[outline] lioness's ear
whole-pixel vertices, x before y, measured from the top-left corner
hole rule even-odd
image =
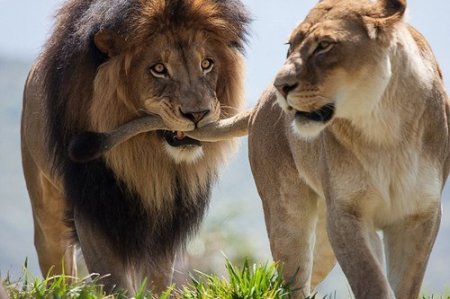
[[[109,56],[107,57],[112,57],[119,54],[121,46],[120,37],[115,33],[109,30],[101,30],[94,34],[94,43],[98,50],[107,55]]]
[[[363,16],[363,22],[366,27],[368,34],[371,39],[377,39],[381,33],[389,31],[392,27],[394,25],[402,20],[406,10],[406,0],[379,0],[372,6],[372,10],[365,16]]]

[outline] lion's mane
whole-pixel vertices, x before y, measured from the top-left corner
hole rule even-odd
[[[217,96],[223,106],[223,115],[228,116],[238,112],[242,107],[242,53],[247,33],[246,28],[250,18],[238,0],[126,0],[106,1],[70,0],[57,13],[55,29],[39,59],[38,67],[43,75],[43,91],[47,117],[47,142],[52,158],[54,175],[61,176],[66,196],[70,204],[68,219],[81,219],[89,223],[105,236],[118,253],[128,261],[136,257],[149,256],[148,261],[180,246],[197,227],[208,204],[211,186],[215,179],[218,167],[229,153],[233,142],[222,142],[204,145],[204,158],[195,165],[175,164],[165,153],[155,132],[143,134],[119,146],[103,158],[84,164],[78,164],[69,160],[67,147],[71,138],[82,131],[111,129],[137,116],[129,108],[135,106],[127,82],[127,71],[133,64],[133,59],[142,44],[150,39],[152,34],[181,29],[204,30],[223,47],[218,48],[225,66],[219,75]],[[112,61],[97,49],[93,41],[94,34],[103,28],[118,33],[126,41],[125,52]]]

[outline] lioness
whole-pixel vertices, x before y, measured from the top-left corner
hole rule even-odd
[[[53,274],[65,273],[76,276],[74,245],[79,243],[90,273],[111,274],[102,281],[108,290],[118,287],[127,289],[132,295],[145,277],[153,291],[160,292],[170,282],[174,256],[196,230],[208,205],[211,187],[216,178],[218,167],[230,153],[234,143],[229,141],[210,143],[188,138],[185,132],[237,113],[242,108],[242,54],[249,18],[240,0],[117,0],[68,0],[58,12],[54,31],[30,73],[25,87],[21,130],[23,166],[33,210],[36,249],[44,276],[54,266]],[[73,138],[85,131],[111,131],[123,123],[154,113],[153,131],[139,135],[115,147],[103,157],[84,163],[91,159],[70,160],[69,147]]]
[[[429,256],[438,231],[441,214],[441,192],[450,170],[449,128],[450,124],[450,102],[445,92],[439,67],[427,42],[416,30],[402,20],[407,5],[405,0],[354,1],[346,0],[325,0],[319,2],[290,36],[287,60],[274,81],[274,86],[262,96],[251,119],[249,131],[249,144],[251,168],[262,200],[273,257],[285,264],[285,277],[290,278],[297,272],[296,284],[307,296],[310,292],[310,284],[315,285],[325,277],[335,263],[334,253],[349,281],[356,298],[401,298],[408,299],[417,298]],[[387,278],[383,271],[383,247],[377,231],[382,231],[387,267]]]

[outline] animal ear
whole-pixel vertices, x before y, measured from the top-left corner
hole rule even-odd
[[[113,32],[109,30],[104,29],[99,31],[94,35],[94,43],[98,50],[103,53],[111,57],[118,55],[120,53],[121,45],[120,38],[117,33]]]
[[[381,33],[390,31],[394,25],[402,20],[406,10],[406,0],[380,0],[371,6],[371,12],[367,15],[363,16],[363,22],[366,27],[368,34],[371,39],[377,39]]]

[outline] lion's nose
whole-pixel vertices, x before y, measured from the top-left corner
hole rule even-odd
[[[187,118],[194,122],[196,124],[202,120],[210,111],[210,110],[197,111],[193,112],[184,112],[182,109],[181,111],[182,115]]]

